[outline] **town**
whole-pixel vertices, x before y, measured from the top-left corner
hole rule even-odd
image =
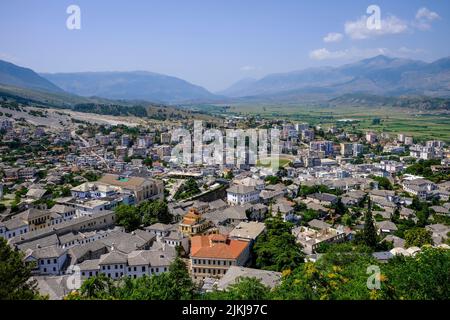
[[[79,296],[84,284],[93,279],[112,281],[158,277],[170,272],[174,264],[184,265],[198,294],[212,295],[229,290],[243,278],[255,279],[269,291],[288,285],[294,269],[301,265],[313,267],[332,251],[359,245],[369,249],[370,264],[386,265],[400,257],[413,258],[430,250],[447,251],[450,247],[450,147],[443,141],[418,141],[408,134],[352,130],[338,122],[334,125],[316,125],[250,116],[239,117],[231,116],[206,123],[205,128],[213,128],[224,136],[227,130],[275,130],[279,131],[277,153],[272,140],[272,161],[276,156],[277,166],[249,155],[249,145],[236,152],[234,141],[224,147],[218,157],[211,157],[211,136],[199,140],[204,144],[199,161],[182,162],[173,152],[181,142],[177,130],[194,133],[194,122],[190,120],[170,120],[130,125],[72,119],[61,126],[43,125],[2,114],[0,121],[0,235],[11,249],[21,253],[25,264],[29,265],[40,294],[51,299],[65,299]],[[241,154],[244,160],[226,161],[228,152]],[[80,277],[80,286],[70,286],[74,276]]]

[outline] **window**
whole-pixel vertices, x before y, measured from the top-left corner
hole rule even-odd
[[[57,259],[54,259],[54,264],[58,263],[57,262]]]

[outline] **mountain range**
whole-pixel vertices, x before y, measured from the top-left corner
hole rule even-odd
[[[95,96],[111,99],[140,100],[145,100],[155,102],[159,102],[176,103],[181,101],[194,100],[204,100],[214,98],[214,95],[202,87],[194,85],[184,80],[174,77],[151,72],[141,71],[135,71],[133,72],[96,72],[74,73],[41,74],[41,76],[55,84],[64,90],[71,93],[86,97]]]
[[[88,98],[122,100],[134,100],[173,104],[192,103],[275,102],[282,103],[324,101],[343,101],[336,98],[354,95],[365,95],[365,100],[373,96],[392,97],[417,97],[450,98],[450,56],[430,63],[414,60],[389,57],[382,55],[337,67],[326,67],[312,68],[285,73],[270,74],[260,79],[244,78],[223,91],[214,94],[201,87],[175,77],[145,71],[123,72],[99,72],[38,74],[31,70],[0,60],[0,86],[18,88],[22,90],[14,90],[14,94],[29,89],[38,92],[52,93],[62,99],[67,96],[72,99]]]
[[[220,93],[230,97],[241,98],[258,98],[281,100],[294,100],[305,96],[331,98],[346,94],[355,93],[390,96],[414,95],[436,97],[450,97],[450,57],[444,58],[431,63],[407,59],[394,58],[381,55],[339,67],[329,67],[313,68],[285,73],[271,74],[257,80],[240,81]]]

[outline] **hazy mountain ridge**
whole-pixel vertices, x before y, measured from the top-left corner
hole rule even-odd
[[[112,99],[143,100],[168,103],[188,100],[207,99],[214,98],[214,95],[205,89],[178,78],[150,72],[140,71],[132,72],[96,72],[74,73],[41,74],[43,77],[56,84],[68,92],[86,97],[95,96]]]
[[[30,69],[21,67],[11,63],[4,61],[0,60],[0,85],[12,86],[44,91],[49,92],[59,93],[63,92],[63,90],[51,82],[37,74],[37,73]]]
[[[259,80],[239,86],[235,84],[228,89],[223,91],[230,97],[251,97],[262,96],[266,98],[269,96],[283,98],[284,93],[291,95],[293,91],[300,90],[303,94],[308,93],[308,88],[312,88],[316,92],[319,88],[326,89],[336,97],[348,93],[360,93],[382,95],[428,95],[434,97],[450,97],[450,57],[441,59],[431,63],[408,59],[392,58],[384,56],[378,56],[373,58],[367,59],[351,64],[344,65],[340,67],[330,67],[312,68],[286,73],[281,73],[268,75]]]

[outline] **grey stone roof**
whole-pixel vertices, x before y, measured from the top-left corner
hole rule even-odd
[[[316,219],[314,219],[309,222],[308,223],[309,226],[313,228],[321,230],[330,228],[331,226],[331,225],[323,221]]]
[[[21,244],[17,246],[18,249],[24,251],[28,249],[34,249],[38,248],[38,246],[42,248],[54,245],[58,245],[59,243],[58,235],[54,234],[49,236],[45,237],[32,241]]]
[[[331,202],[336,201],[337,197],[337,196],[331,194],[325,193],[315,193],[307,196],[307,198],[311,198],[316,199],[320,201],[324,201]]]
[[[47,247],[35,249],[31,249],[32,251],[31,256],[38,259],[57,258],[61,256],[66,253],[66,250],[59,247],[55,245]]]
[[[99,265],[99,259],[96,259],[92,260],[86,260],[79,264],[78,263],[78,267],[80,267],[80,271],[90,271],[97,270],[100,268]]]
[[[394,247],[399,247],[404,248],[405,244],[405,240],[399,237],[392,235],[388,235],[382,240],[385,241],[392,242]]]
[[[160,223],[156,223],[147,227],[145,227],[146,230],[150,230],[154,231],[165,232],[171,229],[171,225]]]
[[[28,223],[20,218],[16,217],[6,221],[0,222],[0,226],[4,226],[6,229],[10,231],[27,226],[28,224]]]
[[[379,221],[381,222],[376,222],[377,227],[380,229],[388,230],[392,231],[396,231],[397,229],[396,224],[390,221]]]
[[[145,250],[141,251],[135,251],[128,254],[128,266],[138,266],[145,265],[154,267],[165,266],[170,265],[174,258],[168,251],[150,250]]]
[[[106,245],[111,248],[114,244],[115,249],[120,251],[124,253],[129,253],[138,249],[140,249],[147,244],[151,243],[155,237],[155,234],[153,233],[141,230],[137,230],[132,233],[128,233],[117,231],[111,232],[109,236],[98,240]]]
[[[241,222],[228,234],[232,238],[242,238],[255,240],[265,229],[265,223],[255,222],[251,221],[253,222]]]
[[[264,270],[247,268],[235,266],[231,266],[227,271],[223,277],[218,281],[217,288],[220,290],[225,290],[229,286],[238,282],[240,278],[244,278],[247,277],[252,278],[256,278],[260,280],[262,284],[271,288],[275,287],[281,280],[281,272],[268,271]]]
[[[255,187],[250,186],[238,185],[234,185],[227,189],[227,192],[238,194],[246,194],[251,193],[256,191]]]
[[[99,260],[99,265],[103,265],[120,264],[126,264],[127,262],[127,254],[121,252],[116,250],[114,250],[110,252],[101,256]]]
[[[387,260],[393,258],[394,256],[391,252],[387,251],[383,252],[375,252],[371,255],[378,260]]]
[[[107,251],[107,246],[103,243],[98,240],[97,241],[91,242],[84,244],[80,244],[73,247],[68,250],[68,252],[71,258],[71,261],[74,263],[79,259],[84,256],[88,253],[91,252],[95,252],[103,249]]]
[[[69,212],[76,210],[75,209],[65,205],[57,204],[51,208],[50,211],[55,213],[62,214]]]

